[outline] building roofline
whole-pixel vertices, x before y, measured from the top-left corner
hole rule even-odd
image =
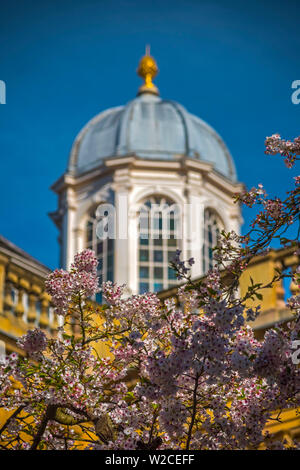
[[[6,252],[4,253],[11,256],[13,255],[17,255],[17,257],[21,257],[24,262],[24,259],[36,268],[37,266],[43,270],[44,270],[46,274],[51,272],[51,269],[32,256],[28,253],[0,234],[0,252]]]

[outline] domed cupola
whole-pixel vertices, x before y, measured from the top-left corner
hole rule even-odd
[[[109,109],[94,117],[81,131],[73,144],[67,172],[62,175],[52,187],[58,197],[58,208],[50,214],[59,231],[61,266],[65,268],[70,266],[75,254],[86,248],[94,250],[99,260],[98,268],[101,281],[110,281],[126,285],[129,293],[157,292],[177,284],[176,276],[169,263],[176,254],[176,249],[181,249],[184,260],[193,257],[197,260],[191,269],[192,278],[197,278],[213,267],[213,251],[219,232],[224,229],[238,233],[242,222],[239,205],[235,204],[233,196],[244,189],[237,180],[233,161],[227,148],[220,136],[206,123],[190,113],[177,102],[163,99],[153,81],[158,72],[156,63],[148,50],[138,65],[137,73],[143,80],[136,97],[124,106]]]
[[[231,156],[225,144],[216,131],[201,119],[191,114],[182,106],[175,101],[165,100],[160,97],[157,87],[153,84],[152,80],[158,72],[156,62],[147,52],[140,62],[137,72],[144,79],[144,83],[139,89],[137,97],[124,106],[109,109],[100,113],[89,122],[78,135],[73,145],[69,161],[68,171],[77,175],[91,170],[103,164],[104,160],[112,157],[134,155],[143,159],[158,160],[180,160],[183,156],[211,163],[215,171],[230,180],[235,182],[236,176],[234,164]]]

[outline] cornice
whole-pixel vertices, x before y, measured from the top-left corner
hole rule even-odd
[[[130,155],[123,157],[116,156],[108,158],[98,167],[83,174],[77,176],[73,174],[66,173],[51,186],[51,189],[58,194],[71,187],[76,189],[81,186],[88,184],[115,172],[117,170],[127,168],[129,173],[132,170],[150,170],[153,172],[159,171],[176,172],[187,174],[190,170],[201,173],[202,178],[210,182],[228,194],[232,195],[236,193],[240,193],[244,189],[244,185],[238,182],[234,183],[215,171],[212,163],[202,161],[186,157],[181,157],[181,159],[169,161],[170,160],[157,160],[143,159],[135,155]]]

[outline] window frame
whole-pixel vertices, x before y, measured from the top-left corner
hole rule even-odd
[[[85,248],[90,249],[94,251],[98,260],[97,273],[100,286],[101,286],[103,282],[110,281],[114,282],[114,276],[115,272],[114,263],[115,259],[114,254],[114,239],[107,237],[101,240],[97,236],[96,231],[97,225],[102,218],[96,216],[96,209],[90,210],[90,211],[85,223]],[[93,300],[95,300],[102,304],[102,293],[97,293]],[[100,245],[102,249],[98,249]]]
[[[208,207],[204,209],[203,222],[203,235],[202,258],[202,264],[203,274],[205,274],[215,266],[215,262],[213,258],[213,248],[217,245],[220,232],[224,229],[224,224],[222,220],[217,211],[212,208]]]
[[[178,234],[178,226],[175,219],[181,217],[172,210],[172,206],[176,204],[171,198],[163,195],[150,195],[141,202],[139,206],[139,211],[137,219],[137,231],[138,235],[137,248],[137,280],[138,292],[142,293],[147,291],[156,292],[175,286],[178,282],[174,271],[174,279],[169,276],[170,269],[169,265],[171,258],[175,257],[176,251],[181,245],[181,240],[175,236]],[[159,215],[151,220],[151,204],[155,204]],[[141,221],[147,212],[147,220],[146,229],[140,227]],[[141,268],[148,268],[148,276],[141,277]],[[141,252],[148,252],[148,259],[141,260]],[[165,209],[169,215],[169,222],[163,218],[163,212]],[[155,270],[162,269],[162,276],[155,275]],[[158,260],[158,253],[161,253],[161,260]],[[148,286],[141,290],[141,285]],[[143,238],[143,235],[148,236],[148,238]],[[157,218],[156,222],[152,221]],[[170,222],[174,219],[174,223]]]

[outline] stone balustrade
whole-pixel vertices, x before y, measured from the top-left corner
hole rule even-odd
[[[49,336],[54,336],[57,332],[57,328],[59,324],[59,320],[51,304],[51,298],[45,291],[45,280],[51,270],[39,262],[4,238],[0,236],[0,339],[5,345],[7,352],[14,351],[20,352],[16,344],[17,338],[25,334],[27,330],[39,327]]]

